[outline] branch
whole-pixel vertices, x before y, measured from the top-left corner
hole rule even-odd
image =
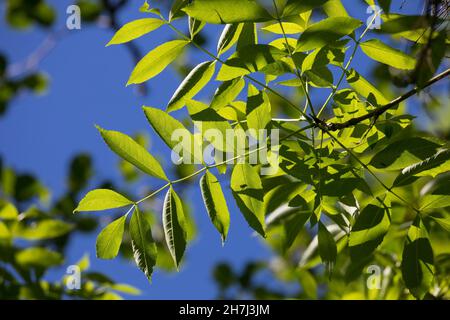
[[[408,92],[398,97],[387,104],[376,109],[362,116],[354,118],[342,123],[327,123],[324,121],[317,118],[314,118],[317,127],[321,128],[326,127],[330,131],[335,131],[350,127],[355,125],[363,121],[370,119],[376,119],[388,110],[392,108],[416,94],[422,89],[424,89],[445,78],[450,75],[450,69],[448,69],[443,72],[439,74],[431,79],[420,88],[416,87]]]

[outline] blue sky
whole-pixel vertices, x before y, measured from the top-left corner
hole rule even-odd
[[[151,152],[163,159],[170,159],[170,150],[155,137],[142,112],[141,105],[164,108],[181,80],[173,70],[168,69],[150,82],[150,95],[145,97],[136,96],[132,87],[124,87],[133,66],[133,62],[126,48],[121,46],[105,47],[112,35],[111,31],[84,24],[81,31],[70,31],[57,45],[50,55],[41,62],[39,68],[50,76],[50,90],[41,97],[25,94],[14,101],[6,116],[0,120],[0,154],[7,164],[20,171],[32,172],[57,195],[64,189],[64,180],[69,160],[78,152],[87,152],[93,156],[98,181],[107,178],[117,181],[119,174],[117,170],[117,158],[104,144],[93,124],[131,134],[145,130],[152,138]],[[198,228],[198,236],[188,249],[184,266],[178,274],[168,274],[158,271],[154,274],[152,286],[148,284],[144,276],[132,262],[118,259],[111,261],[102,261],[95,258],[95,233],[91,236],[77,236],[72,243],[67,264],[75,263],[85,252],[90,253],[92,269],[103,271],[118,281],[132,284],[144,291],[141,298],[158,299],[201,299],[214,298],[217,292],[211,277],[211,269],[219,261],[226,260],[240,269],[248,259],[268,258],[270,253],[258,238],[254,236],[228,194],[232,223],[227,244],[222,248],[219,236],[211,224],[203,207],[198,187],[188,191]],[[21,62],[40,45],[46,33],[36,28],[23,32],[11,31],[2,18],[0,22],[0,46],[12,62]],[[169,29],[161,29],[137,41],[144,54],[158,44],[175,36]],[[55,28],[64,28],[67,8],[73,1],[48,1],[57,9],[59,19]],[[121,23],[143,16],[137,11],[142,1],[138,0],[129,5],[120,18]],[[362,19],[366,19],[365,7],[353,4],[357,1],[345,1],[350,12]],[[219,36],[220,29],[214,26],[209,32],[212,49]],[[191,51],[188,57],[190,63],[200,62],[207,58]],[[154,187],[161,186],[156,180],[145,180]],[[64,270],[53,272],[52,276],[60,276]],[[207,98],[212,91],[207,89],[203,97]],[[4,16],[4,7],[0,6],[0,14]],[[167,169],[171,163],[164,163]],[[260,281],[269,281],[263,277]],[[357,56],[356,63],[361,60]]]

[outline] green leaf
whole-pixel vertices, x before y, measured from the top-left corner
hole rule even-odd
[[[133,253],[136,264],[145,274],[149,281],[151,281],[152,272],[157,260],[157,247],[152,236],[151,223],[147,217],[136,207],[130,221],[129,229]]]
[[[127,135],[117,131],[110,131],[97,127],[101,135],[106,143],[111,149],[114,152],[122,158],[135,166],[145,173],[151,176],[168,181],[168,179],[163,169],[158,161],[143,147]]]
[[[242,32],[243,24],[239,24],[235,23],[236,24],[227,24],[224,28],[219,39],[217,47],[217,51],[218,55],[220,55],[230,49],[238,40],[241,32]]]
[[[56,238],[66,234],[73,229],[73,225],[60,220],[45,219],[32,224],[28,226],[24,224],[18,224],[13,228],[13,232],[15,237],[24,239],[29,240],[42,240]]]
[[[368,100],[372,105],[377,106],[388,104],[389,102],[381,92],[367,80],[359,74],[359,73],[352,69],[347,74],[347,81],[350,86],[360,95]]]
[[[331,71],[325,66],[319,66],[321,67],[316,67],[312,69],[305,72],[305,74],[309,79],[312,85],[316,87],[332,87],[333,85],[333,75]]]
[[[446,149],[444,150],[440,150],[432,156],[422,161],[409,166],[403,169],[401,173],[396,178],[393,185],[397,187],[409,184],[415,181],[417,177],[428,176],[435,177],[439,174],[444,173],[450,171],[450,150]]]
[[[379,62],[393,67],[398,69],[409,70],[414,69],[416,64],[416,60],[412,57],[404,53],[385,44],[378,39],[372,39],[367,41],[360,44],[360,46],[363,52],[372,59]]]
[[[323,6],[323,8],[328,17],[348,17],[349,15],[346,10],[341,1],[342,0],[328,0]]]
[[[258,135],[260,130],[266,129],[272,118],[271,115],[271,107],[270,103],[269,98],[265,92],[259,90],[252,85],[250,83],[248,91],[247,107],[246,111],[248,128],[256,130],[256,135]]]
[[[331,275],[334,265],[336,261],[337,253],[337,248],[336,243],[332,235],[320,220],[318,223],[318,244],[319,254],[323,263],[327,266],[328,273]]]
[[[287,54],[281,50],[269,45],[261,44],[247,46],[241,50],[236,51],[222,66],[217,76],[217,81],[228,81],[260,70],[270,64],[275,62],[285,56]]]
[[[301,35],[297,44],[297,51],[307,51],[323,47],[338,40],[344,36],[351,34],[356,29],[362,25],[362,22],[356,19],[349,17],[334,17],[332,18],[328,18],[314,24],[307,28]]]
[[[102,211],[104,210],[118,208],[133,204],[133,202],[122,195],[114,191],[107,189],[95,189],[97,190],[90,191],[80,202],[78,206],[73,212],[92,211]]]
[[[323,5],[328,0],[288,0],[284,8],[282,15],[283,18],[294,16],[295,16]]]
[[[103,259],[114,259],[117,255],[119,251],[122,241],[127,215],[123,215],[123,216],[112,222],[103,229],[100,233],[97,238],[96,245],[96,253],[98,258]]]
[[[210,107],[215,110],[218,110],[226,106],[230,103],[234,101],[244,88],[245,84],[245,80],[241,78],[237,78],[235,79],[223,82],[216,91],[212,100]]]
[[[165,23],[162,20],[154,18],[144,18],[142,19],[138,19],[128,23],[123,26],[118,30],[110,41],[107,45],[108,46],[115,44],[120,44],[128,42],[138,38],[157,29]]]
[[[212,222],[221,235],[222,243],[224,243],[227,236],[230,223],[230,216],[224,195],[221,187],[219,182],[215,176],[210,172],[206,171],[205,175],[200,179],[200,186],[204,203],[207,210],[210,218]]]
[[[264,237],[265,237],[265,230],[263,194],[262,182],[255,168],[246,163],[237,163],[234,168],[231,177],[231,187],[233,194],[238,206],[243,214],[245,219],[252,228]]]
[[[19,214],[19,213],[16,207],[12,204],[8,202],[5,202],[0,200],[0,219],[7,220],[16,220]]]
[[[154,77],[164,70],[165,68],[179,56],[183,49],[189,42],[185,40],[175,40],[166,42],[158,47],[151,51],[141,59],[135,67],[126,85],[135,84],[139,84],[144,82]]]
[[[190,17],[189,18],[189,30],[191,37],[191,39],[195,39],[193,38],[202,30],[205,25],[205,22],[202,22]]]
[[[403,279],[406,286],[417,299],[422,299],[429,290],[433,280],[434,266],[434,260],[433,251],[425,228],[422,222],[418,218],[410,228],[408,232],[408,239],[404,246],[401,267]]]
[[[185,105],[185,101],[192,98],[209,82],[213,75],[215,71],[215,61],[208,61],[200,64],[195,67],[188,75],[183,81],[176,91],[168,104],[167,111],[170,112],[180,109]]]
[[[173,189],[174,188],[170,188],[165,197],[162,218],[166,242],[176,267],[178,269],[186,248],[187,236],[187,225],[182,203],[180,199]]]
[[[350,255],[353,261],[358,262],[364,260],[369,257],[372,253],[380,244],[383,240],[390,226],[390,222],[387,210],[386,208],[371,204],[368,204],[361,212],[357,218],[355,223],[352,228],[349,239],[349,243]]]
[[[148,107],[143,107],[144,112],[149,122],[155,131],[167,145],[170,149],[174,150],[180,142],[177,140],[172,140],[172,135],[175,131],[184,137],[182,138],[190,139],[192,145],[189,145],[189,150],[187,147],[183,147],[183,158],[188,156],[197,160],[201,162],[201,154],[196,154],[195,150],[203,151],[199,147],[192,149],[194,142],[194,136],[185,128],[183,124],[165,112],[156,108]]]
[[[272,20],[274,18],[255,0],[195,0],[190,4],[181,10],[185,11],[190,16],[202,21],[213,24],[223,24],[241,22],[260,22]]]
[[[15,258],[18,264],[24,267],[28,268],[32,267],[37,268],[47,268],[60,265],[64,262],[64,258],[60,253],[43,248],[39,247],[34,247],[32,248],[27,248],[23,250],[16,253]]]
[[[255,23],[247,22],[242,24],[244,25],[243,26],[237,42],[236,49],[237,51],[242,50],[246,47],[250,45],[256,45],[258,42],[258,37],[256,25]]]
[[[424,138],[413,137],[400,140],[390,144],[384,149],[376,154],[371,160],[369,164],[378,169],[391,170],[400,170],[415,163],[419,162],[433,155],[440,146],[440,145]]]
[[[430,217],[438,223],[442,228],[448,232],[450,232],[450,216],[448,216],[444,218],[438,218],[431,216]]]

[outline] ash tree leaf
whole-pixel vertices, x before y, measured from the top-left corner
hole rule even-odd
[[[20,224],[16,224],[13,229],[13,233],[15,238],[19,238],[33,241],[36,240],[42,240],[56,238],[65,235],[73,229],[73,225],[60,220],[44,219],[30,225]]]
[[[179,144],[179,140],[172,140],[172,134],[175,133],[182,135],[184,139],[185,138],[191,140],[190,149],[183,148],[183,156],[188,156],[196,160],[201,162],[201,154],[198,154],[197,154],[196,150],[200,150],[201,153],[201,148],[194,146],[195,140],[193,135],[187,130],[183,124],[176,119],[171,116],[167,113],[159,109],[150,107],[143,107],[143,109],[148,121],[155,131],[166,144],[170,148],[173,150],[176,149],[177,145]]]
[[[442,228],[448,232],[450,232],[450,216],[448,216],[444,218],[439,218],[431,216],[429,217],[431,218],[439,224]]]
[[[250,84],[248,92],[247,106],[246,111],[248,128],[256,130],[256,135],[261,130],[265,129],[271,121],[271,107],[270,103],[269,98],[266,93],[257,89],[257,88]]]
[[[426,192],[421,196],[419,203],[421,211],[430,210],[448,207],[450,206],[450,179],[447,178],[449,177],[444,175],[437,178],[429,185],[425,188]]]
[[[319,254],[323,263],[326,265],[328,273],[331,275],[334,265],[336,261],[337,253],[337,248],[336,243],[332,235],[320,220],[318,223],[318,246]]]
[[[138,38],[155,30],[162,26],[164,23],[162,20],[154,18],[144,18],[142,19],[138,19],[128,23],[123,26],[118,30],[110,41],[107,45],[108,46],[116,44],[120,44],[128,42]]]
[[[249,22],[245,22],[247,23],[243,23],[243,26],[236,45],[236,49],[237,51],[242,50],[246,47],[250,45],[256,45],[258,42],[258,38],[256,25],[257,24]]]
[[[178,269],[186,248],[187,236],[187,224],[181,200],[171,187],[166,194],[164,202],[162,217],[165,238],[168,248],[177,269]]]
[[[319,66],[305,72],[305,74],[309,79],[311,81],[311,85],[321,88],[324,87],[332,87],[333,85],[333,75],[331,71],[325,66]]]
[[[390,144],[385,148],[377,153],[371,160],[369,164],[377,169],[392,170],[401,170],[408,166],[421,161],[433,155],[440,146],[439,144],[423,138],[417,137],[413,137],[400,140]]]
[[[97,127],[102,137],[106,143],[111,149],[114,152],[122,158],[130,163],[145,173],[151,176],[168,181],[168,179],[163,169],[158,161],[143,147],[129,136],[120,132],[107,130]]]
[[[260,178],[256,169],[247,163],[237,163],[234,168],[231,177],[231,188],[237,204],[249,225],[262,236],[265,237],[265,222],[263,197],[264,197],[261,179]]]
[[[235,100],[244,88],[245,86],[245,80],[240,77],[235,79],[223,82],[216,91],[211,102],[210,107],[215,110],[219,110]]]
[[[173,3],[173,4],[169,13],[169,21],[172,21],[179,18],[183,17],[185,14],[185,12],[181,10],[189,3],[189,0],[175,0]]]
[[[180,109],[184,106],[186,101],[192,98],[209,82],[213,75],[215,71],[215,61],[208,61],[201,63],[194,68],[183,81],[177,89],[170,101],[168,105],[167,110],[169,112],[175,111]]]
[[[386,208],[371,204],[368,204],[361,212],[357,218],[355,223],[352,228],[349,239],[350,258],[355,262],[359,262],[364,260],[369,257],[372,253],[382,242],[390,226],[390,222],[387,210]]]
[[[408,239],[404,246],[401,267],[403,280],[406,286],[413,295],[418,299],[423,299],[430,288],[434,277],[434,257],[432,248],[425,227],[418,217],[408,231]]]
[[[371,39],[360,44],[362,51],[369,57],[374,60],[379,62],[393,67],[398,69],[409,70],[414,69],[416,64],[416,60],[412,57],[408,55],[403,52],[393,48],[385,44],[379,39]]]
[[[350,86],[360,95],[365,98],[373,105],[378,106],[388,104],[389,100],[373,85],[356,71],[353,69],[347,73],[347,81]]]
[[[19,213],[17,209],[13,204],[8,202],[0,201],[0,219],[7,220],[16,220],[18,217]]]
[[[349,17],[333,17],[325,19],[310,26],[301,34],[297,44],[297,51],[307,51],[323,47],[330,44],[351,33],[362,25],[362,22],[356,19]]]
[[[96,254],[98,258],[103,259],[114,259],[117,255],[119,251],[122,241],[127,215],[123,215],[123,216],[112,222],[103,229],[98,236],[96,242]]]
[[[151,281],[152,272],[157,260],[157,247],[155,241],[153,240],[151,228],[151,223],[147,217],[135,206],[135,210],[131,218],[129,228],[133,253],[136,264],[144,273],[149,281]]]
[[[8,228],[6,224],[0,220],[0,241],[3,240],[10,239],[11,237],[11,233]]]
[[[223,53],[224,53],[230,49],[238,40],[241,32],[242,32],[243,24],[241,23],[235,23],[233,24],[227,24],[224,28],[219,39],[217,47],[217,52],[219,56]]]
[[[101,211],[110,209],[119,208],[129,205],[133,204],[133,202],[122,195],[112,190],[106,189],[97,189],[89,192],[80,202],[78,206],[73,212],[94,211]]]
[[[281,50],[269,45],[264,44],[248,45],[241,50],[239,50],[229,57],[226,62],[222,66],[217,76],[217,81],[228,81],[260,70],[268,65],[277,61],[286,56],[286,53]]]
[[[200,21],[193,18],[189,17],[189,30],[191,37],[191,39],[195,39],[193,38],[202,30],[205,25],[205,22]]]
[[[315,8],[322,6],[328,0],[288,0],[285,6],[282,14],[281,17],[285,18],[287,17],[296,16],[307,11],[309,11]]]
[[[284,30],[285,34],[289,35],[294,34],[298,34],[304,31],[304,27],[303,27],[296,23],[290,22],[282,22],[283,28],[283,30],[281,27],[279,22],[272,24],[262,28],[262,30],[276,34],[278,34],[282,35]],[[281,40],[285,41],[284,38]]]
[[[185,40],[174,40],[165,43],[157,47],[144,56],[138,63],[133,70],[127,83],[127,86],[131,84],[139,84],[151,79],[156,76],[160,73],[171,63],[179,56],[184,48],[189,42]]]
[[[396,178],[393,185],[397,187],[406,185],[411,183],[415,181],[418,177],[427,176],[435,177],[439,174],[444,173],[450,171],[450,150],[446,149],[444,150],[440,150],[432,156],[424,160],[417,163],[411,165],[403,169],[401,173]]]
[[[213,24],[225,24],[243,22],[261,22],[273,20],[273,17],[268,13],[266,9],[255,0],[193,0],[191,3],[182,9],[185,12],[191,17],[198,19],[198,20]]]
[[[328,17],[348,17],[349,15],[344,6],[343,5],[341,0],[329,0],[323,4],[323,7],[324,11]]]
[[[200,186],[204,203],[207,210],[210,218],[212,222],[221,235],[222,243],[224,243],[227,236],[230,223],[230,216],[225,198],[221,187],[219,182],[215,176],[210,172],[206,171],[205,175],[200,179]]]

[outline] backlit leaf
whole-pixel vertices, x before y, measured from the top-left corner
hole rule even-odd
[[[139,84],[144,82],[154,77],[164,70],[166,67],[178,57],[184,48],[189,42],[185,40],[174,40],[172,41],[166,42],[151,51],[140,60],[133,70],[127,83],[127,85],[134,84]]]
[[[80,202],[78,206],[73,212],[90,211],[102,211],[104,210],[118,208],[133,204],[133,202],[122,195],[112,190],[106,189],[95,189],[97,190],[90,191]]]

